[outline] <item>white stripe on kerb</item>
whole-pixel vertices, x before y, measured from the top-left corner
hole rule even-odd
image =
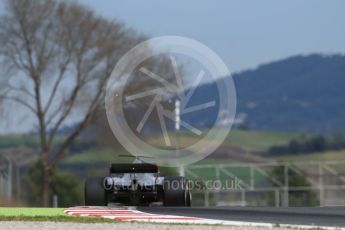
[[[64,209],[64,213],[69,215],[82,216],[95,216],[104,218],[117,220],[124,221],[130,221],[160,223],[168,223],[191,224],[221,225],[234,226],[246,226],[261,227],[272,228],[276,226],[276,224],[270,223],[249,222],[239,221],[231,221],[208,219],[193,217],[172,215],[156,214],[147,213],[136,210],[135,211],[135,207],[125,207],[107,208],[109,207],[76,207]],[[280,224],[279,227],[291,228],[304,229],[320,228],[330,230],[345,230],[345,228],[322,226],[302,225]]]

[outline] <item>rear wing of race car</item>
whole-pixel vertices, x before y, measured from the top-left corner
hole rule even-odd
[[[111,164],[110,170],[110,173],[158,173],[159,171],[159,169],[157,165],[145,163],[140,163],[138,164]]]

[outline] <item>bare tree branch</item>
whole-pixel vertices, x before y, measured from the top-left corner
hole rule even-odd
[[[35,114],[36,112],[35,108],[31,105],[22,99],[18,97],[14,96],[1,96],[0,94],[0,100],[11,100],[16,102],[19,103],[27,108]]]
[[[8,83],[2,83],[4,88],[6,88],[10,90],[10,91],[14,91],[18,93],[23,93],[27,96],[31,98],[33,98],[35,97],[30,91],[29,92],[27,88],[23,87],[16,87]]]

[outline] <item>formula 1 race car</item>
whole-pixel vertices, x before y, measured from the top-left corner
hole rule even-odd
[[[173,177],[159,177],[159,169],[157,165],[144,163],[137,160],[130,164],[112,164],[109,171],[109,176],[104,177],[90,178],[86,180],[84,193],[85,197],[85,205],[90,206],[106,206],[110,203],[116,203],[126,205],[143,206],[147,206],[155,202],[162,202],[164,206],[191,206],[192,199],[190,190],[188,185],[188,181],[183,177],[179,176]]]

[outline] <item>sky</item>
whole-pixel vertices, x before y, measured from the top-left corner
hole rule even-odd
[[[258,67],[258,65],[300,54],[322,53],[326,54],[345,53],[345,0],[287,0],[283,1],[269,0],[252,1],[248,0],[187,0],[176,0],[172,1],[162,0],[74,0],[89,7],[97,13],[107,18],[118,20],[149,37],[172,35],[183,36],[197,40],[215,51],[223,60],[231,72],[237,72]],[[0,122],[0,133],[15,132],[24,132],[33,128],[33,121],[25,116],[18,121],[17,117],[11,116],[12,121],[3,126]],[[4,13],[4,0],[0,0],[0,14]]]
[[[162,0],[149,0],[145,1],[137,0],[79,0],[79,2],[90,7],[98,13],[110,19],[116,19],[151,37],[169,35],[185,36],[200,41],[216,52],[224,61],[232,72],[241,71],[250,68],[254,68],[261,64],[299,54],[322,53],[330,54],[337,53],[345,53],[345,1],[339,0],[288,0],[284,1],[268,0],[255,1],[245,0],[203,0],[176,0],[172,1]]]

